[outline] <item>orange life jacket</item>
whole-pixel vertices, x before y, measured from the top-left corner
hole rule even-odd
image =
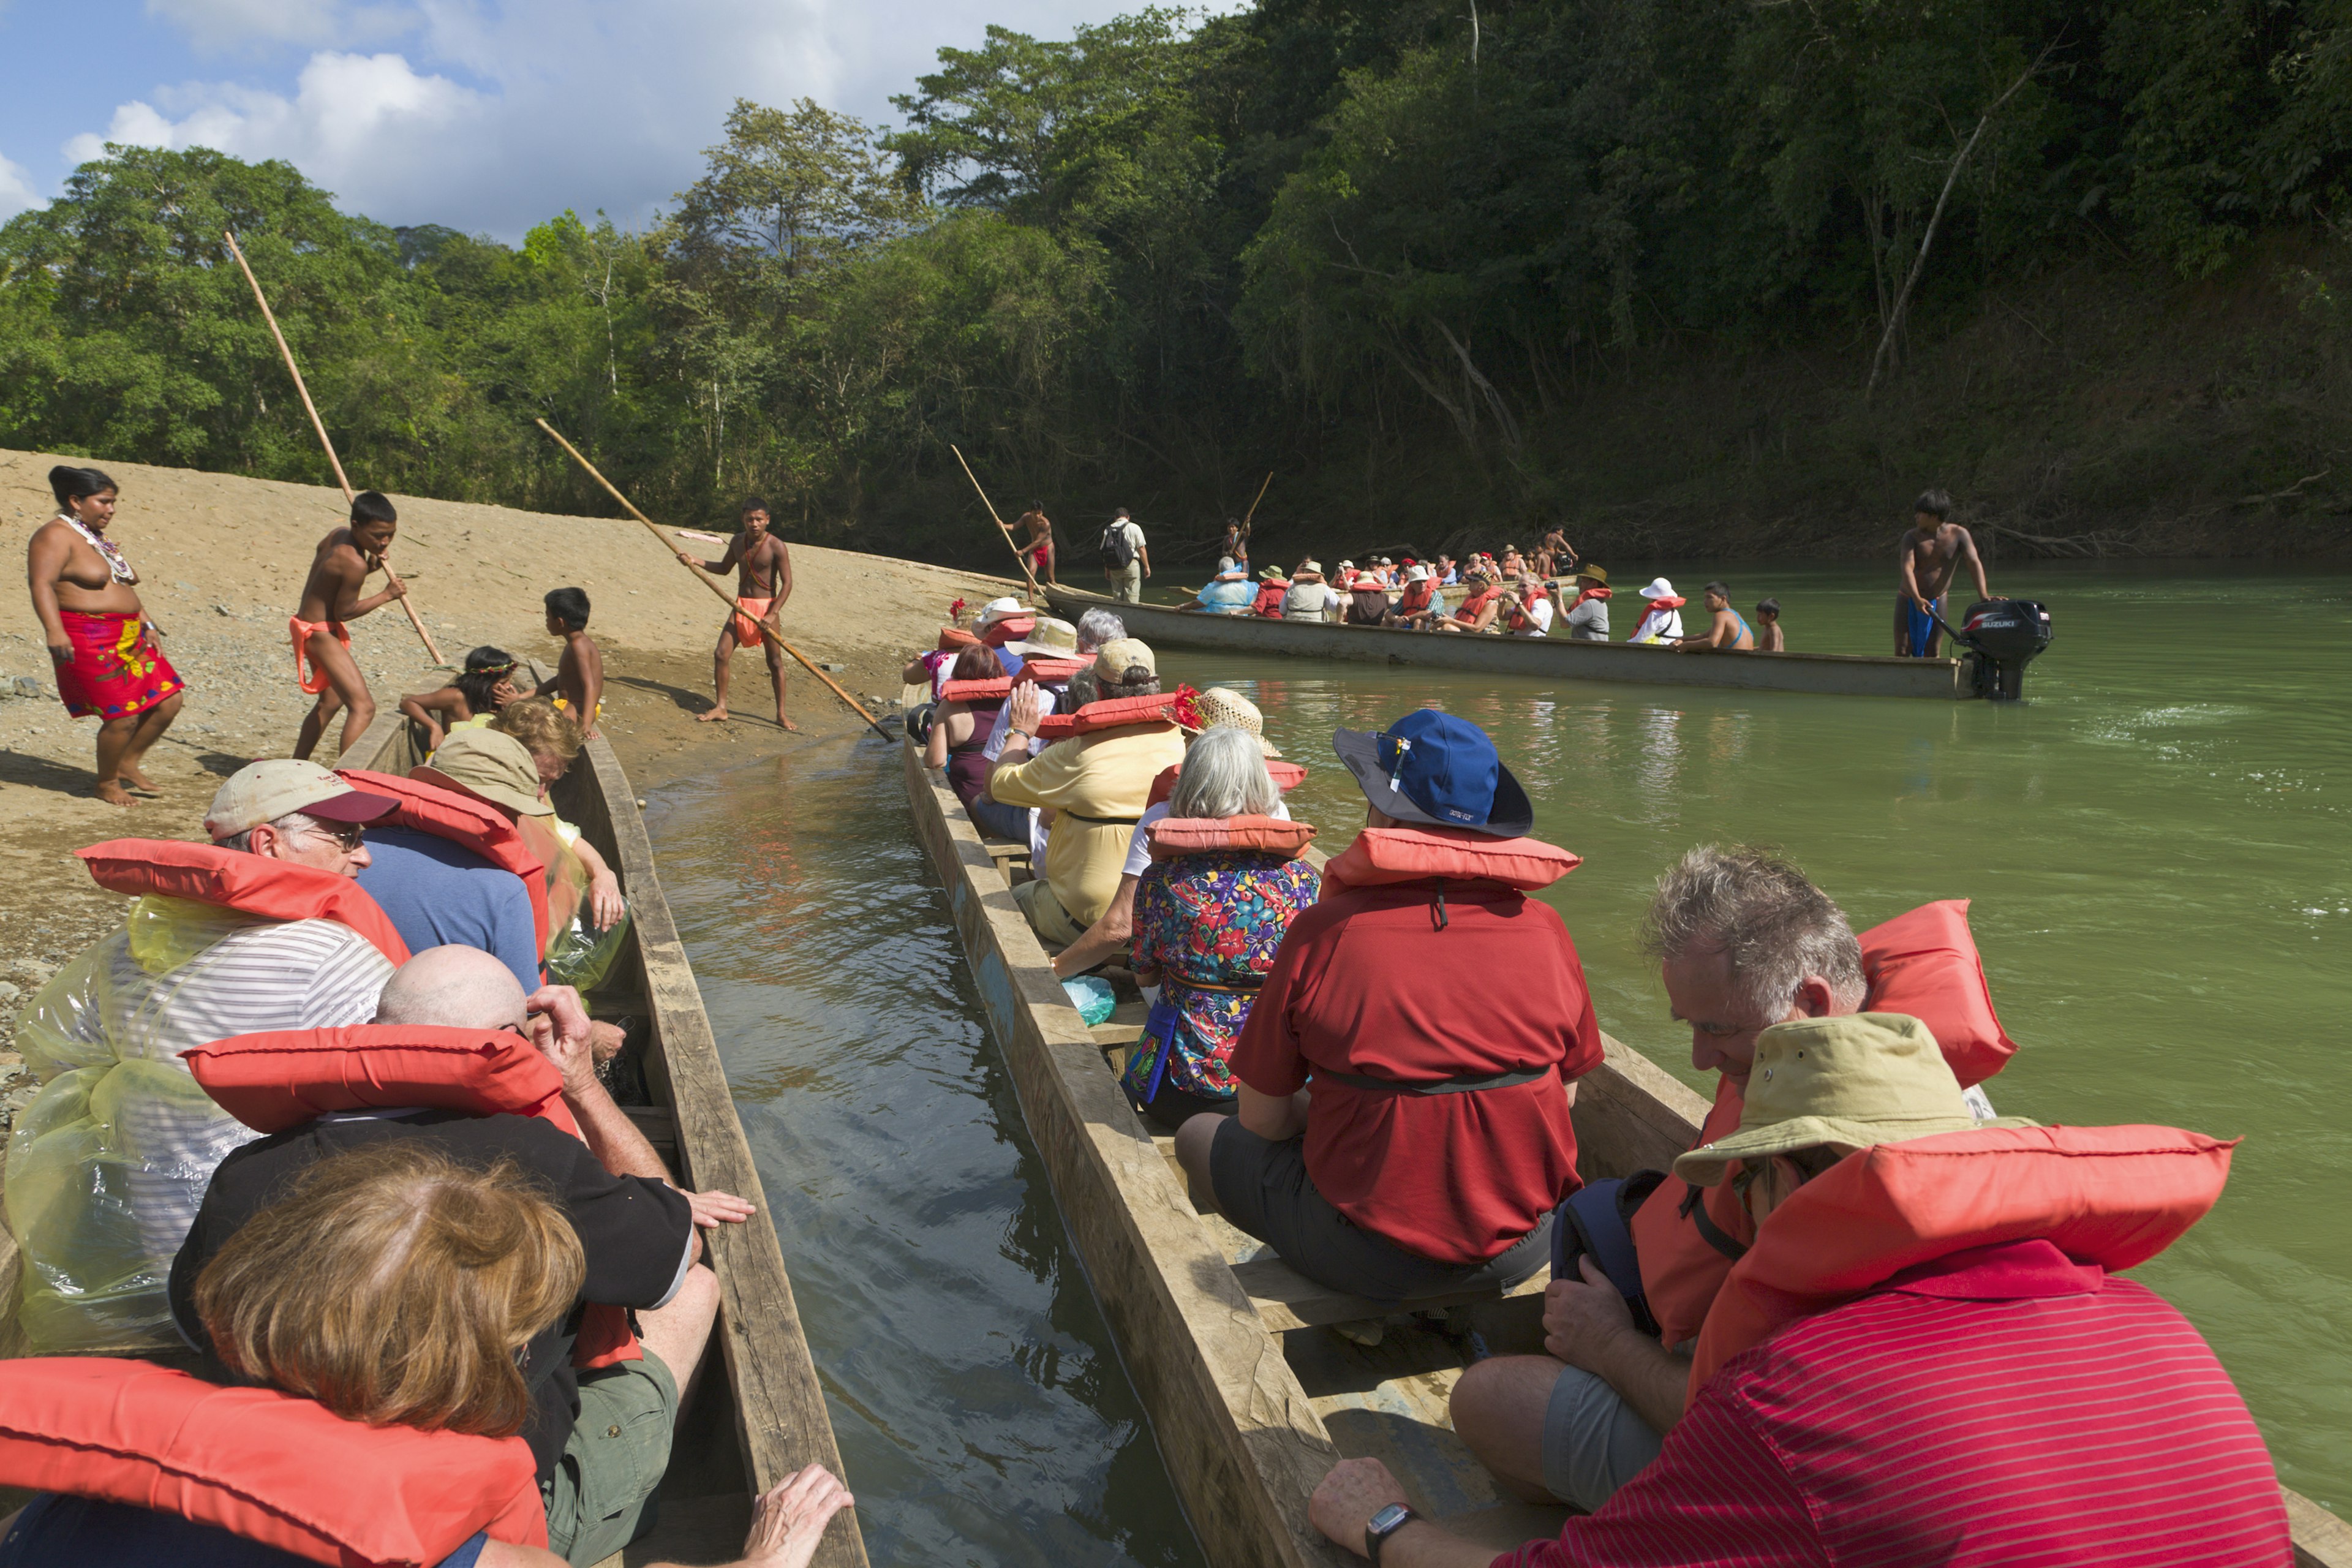
[[[389,917],[354,880],[331,872],[209,844],[125,838],[97,844],[76,852],[99,885],[116,893],[176,898],[286,922],[314,918],[334,921],[362,936],[396,967],[411,956]]]
[[[2016,1048],[2000,1029],[1966,917],[1969,900],[1944,900],[1923,906],[1862,933],[1859,939],[1868,986],[1864,1010],[1907,1013],[1927,1025],[1962,1086],[1974,1086],[1998,1072]],[[1727,1183],[1695,1190],[1671,1173],[1632,1217],[1632,1226],[1649,1307],[1669,1348],[1695,1337],[1735,1258],[1753,1238],[1754,1226]],[[1736,1131],[1744,1106],[1739,1088],[1728,1078],[1719,1078],[1717,1093],[1697,1142],[1705,1142]]]
[[[1088,703],[1073,713],[1047,715],[1040,721],[1039,732],[1042,737],[1055,740],[1121,728],[1160,724],[1173,727],[1172,712],[1179,696],[1171,692],[1107,700]]]
[[[1091,667],[1097,661],[1094,654],[1062,658],[1036,656],[1024,660],[1021,669],[1013,679],[1015,683],[1034,682],[1052,686],[1066,685],[1077,673]]]
[[[1003,619],[979,630],[978,640],[982,647],[1000,647],[1007,642],[1024,639],[1034,627],[1034,616],[1020,616]]]
[[[1264,759],[1270,777],[1280,792],[1287,794],[1303,783],[1307,771],[1303,765],[1280,759]],[[1181,763],[1163,768],[1153,779],[1146,807],[1169,800],[1181,773]]]
[[[394,798],[400,805],[376,824],[406,827],[453,842],[522,879],[530,898],[538,952],[546,953],[551,930],[545,865],[524,843],[520,830],[504,813],[483,800],[425,781],[357,769],[337,769],[338,774],[358,789]]]
[[[950,679],[941,685],[939,691],[940,700],[950,701],[975,702],[1000,701],[1009,696],[1013,683],[1013,678],[1007,676],[991,679]]]
[[[225,1038],[182,1053],[193,1077],[230,1115],[264,1134],[286,1131],[329,1112],[408,1107],[454,1110],[474,1115],[509,1113],[540,1118],[579,1138],[582,1130],[562,1100],[561,1073],[533,1045],[511,1032],[411,1026],[367,1025],[322,1029],[266,1032]],[[593,1369],[643,1357],[624,1308],[592,1301],[586,1305],[573,1347],[573,1365]]]
[[[1171,860],[1186,856],[1226,851],[1277,854],[1287,859],[1297,858],[1317,831],[1311,825],[1263,816],[1246,815],[1225,818],[1164,818],[1148,829],[1148,845],[1153,860]]]
[[[940,627],[935,651],[944,653],[955,653],[966,648],[981,646],[981,640],[978,635],[968,629],[953,626]]]
[[[499,1437],[348,1421],[310,1399],[266,1388],[226,1387],[144,1361],[79,1356],[12,1360],[0,1408],[0,1485],[95,1499],[177,1515],[336,1568],[421,1568],[439,1563],[479,1531],[509,1544],[545,1548],[549,1538],[530,1448],[520,1436]]]
[[[2235,1142],[2158,1126],[1982,1129],[1875,1146],[1855,1152],[1805,1184],[1769,1214],[1752,1247],[1730,1271],[1699,1336],[1688,1384],[1694,1395],[1725,1363],[1793,1321],[1840,1305],[1906,1269],[1968,1248],[2024,1239],[2046,1239],[2073,1260],[2118,1272],[2154,1258],[2201,1218],[2221,1194]]]
[[[1366,827],[1346,851],[1330,860],[1324,868],[1325,880],[1362,887],[1436,879],[1491,881],[1528,892],[1549,886],[1580,866],[1581,858],[1561,847],[1528,837],[1500,839],[1458,827]]]
[[[1416,614],[1429,608],[1436,592],[1436,584],[1433,579],[1425,579],[1405,584],[1396,608],[1398,615]]]

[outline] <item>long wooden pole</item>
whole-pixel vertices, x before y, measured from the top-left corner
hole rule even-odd
[[[1245,535],[1251,524],[1256,509],[1270,484],[1274,472],[1270,470],[1243,520],[1243,528]]]
[[[239,247],[234,233],[224,231],[228,247],[255,293],[258,306],[278,346],[287,367],[331,467],[348,505],[356,494],[346,474],[263,290]],[[389,561],[379,559],[389,583],[401,592],[400,603],[436,666],[446,664]]]
[[[1024,551],[1013,541],[1009,528],[1005,525],[958,447],[950,442],[950,448],[1003,533],[1008,545],[1015,554],[1027,583],[1033,604],[1040,597],[1040,589]]]
[[[890,737],[877,721],[824,671],[779,634],[773,622],[766,621],[745,607],[741,601],[700,570],[688,565],[691,574],[736,611],[761,626],[764,634],[775,637],[776,643],[810,671],[886,740]],[[679,553],[674,542],[641,511],[574,447],[542,417],[534,422],[561,446],[577,463],[630,514],[658,539],[674,557]]]

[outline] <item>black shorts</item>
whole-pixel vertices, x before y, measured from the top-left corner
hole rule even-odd
[[[1221,1212],[1235,1227],[1271,1245],[1292,1268],[1326,1287],[1386,1302],[1453,1289],[1517,1285],[1549,1263],[1551,1215],[1507,1250],[1479,1264],[1444,1263],[1418,1256],[1355,1224],[1320,1195],[1307,1173],[1301,1137],[1273,1143],[1251,1132],[1236,1120],[1217,1128],[1209,1161],[1213,1191]]]
[[[1155,1124],[1171,1131],[1180,1130],[1186,1121],[1198,1114],[1234,1115],[1239,1110],[1237,1096],[1212,1097],[1196,1094],[1180,1088],[1171,1074],[1149,1104],[1137,1106],[1138,1110]]]

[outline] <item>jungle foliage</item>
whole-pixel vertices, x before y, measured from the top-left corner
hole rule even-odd
[[[511,247],[433,226],[395,229],[345,213],[288,164],[123,147],[80,169],[61,198],[0,228],[0,442],[315,481],[326,474],[220,233],[236,228],[266,284],[355,478],[390,489],[606,510],[529,423],[548,416],[657,516],[724,521],[734,495],[760,489],[797,535],[902,550],[976,549],[954,442],[1009,502],[1045,498],[1082,550],[1114,500],[1200,534],[1279,466],[1293,501],[1372,515],[1411,499],[1528,519],[1611,499],[1573,447],[1580,414],[1622,403],[1664,365],[1801,351],[1851,415],[1880,362],[1895,399],[1919,356],[2004,291],[2085,265],[2188,288],[2283,235],[2333,254],[2352,218],[2352,0],[1268,0],[1230,17],[1152,9],[1050,41],[992,27],[979,48],[943,50],[887,133],[814,104],[736,104],[702,176],[642,233],[563,213]]]

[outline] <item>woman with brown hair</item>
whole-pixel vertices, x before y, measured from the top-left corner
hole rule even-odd
[[[572,1306],[585,1273],[583,1248],[562,1209],[514,1163],[468,1168],[419,1142],[393,1139],[316,1163],[241,1227],[198,1274],[194,1301],[215,1354],[232,1378],[300,1397],[350,1424],[346,1430],[293,1407],[317,1438],[300,1456],[254,1443],[248,1451],[208,1455],[200,1473],[149,1493],[187,1505],[186,1514],[102,1500],[124,1490],[104,1458],[85,1461],[78,1486],[50,1488],[0,1531],[0,1566],[63,1563],[95,1568],[169,1562],[196,1568],[293,1568],[310,1560],[276,1542],[364,1530],[385,1509],[409,1510],[419,1537],[446,1539],[479,1518],[415,1482],[447,1455],[427,1434],[466,1434],[514,1443],[532,1407],[524,1371],[531,1343]],[[803,1568],[829,1517],[851,1500],[832,1476],[812,1466],[759,1500],[743,1568]],[[481,1528],[437,1560],[443,1568],[563,1568],[564,1560],[543,1548],[499,1541]],[[245,1437],[262,1436],[286,1412],[239,1427]],[[513,1461],[530,1494],[528,1451]],[[503,1458],[501,1445],[481,1450],[488,1468]]]
[[[95,794],[102,800],[123,806],[136,804],[124,786],[151,793],[156,788],[139,765],[181,710],[185,685],[157,646],[136,586],[140,577],[105,531],[114,515],[119,491],[114,480],[98,469],[58,465],[48,473],[59,511],[28,541],[27,578],[34,610],[53,663],[58,692],[71,717],[99,717]]]
[[[946,769],[947,781],[968,810],[984,789],[990,763],[984,752],[996,715],[1003,706],[1010,688],[978,687],[978,683],[1002,683],[1007,674],[996,650],[983,647],[965,649],[956,658],[946,690],[964,682],[977,688],[942,700],[935,710],[925,752],[926,766]]]

